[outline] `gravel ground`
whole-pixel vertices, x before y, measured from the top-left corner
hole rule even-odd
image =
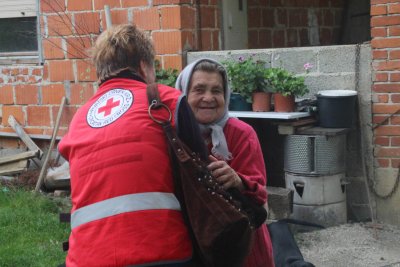
[[[400,227],[380,224],[368,224],[353,223],[305,233],[300,233],[294,234],[300,249],[305,259],[318,267],[347,267],[400,267]]]

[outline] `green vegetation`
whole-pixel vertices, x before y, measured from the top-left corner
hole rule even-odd
[[[167,85],[173,87],[175,87],[175,83],[179,74],[178,71],[178,70],[170,68],[166,69],[163,69],[161,66],[160,62],[157,60],[155,60],[155,64],[156,78],[157,83]]]
[[[66,209],[65,199],[53,199],[25,189],[9,187],[0,184],[0,266],[7,267],[44,266],[42,267],[57,266],[65,261],[66,254],[62,249],[62,243],[68,239],[71,225],[59,222],[59,212]]]

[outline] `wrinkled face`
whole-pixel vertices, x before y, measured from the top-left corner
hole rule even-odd
[[[188,91],[188,102],[191,107],[198,122],[203,124],[207,124],[215,122],[223,116],[225,108],[225,104],[223,84],[223,80],[220,74],[216,72],[195,71],[191,78],[190,87]]]

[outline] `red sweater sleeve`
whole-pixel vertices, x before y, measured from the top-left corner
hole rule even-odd
[[[242,192],[253,199],[261,205],[265,203],[267,199],[266,184],[266,172],[263,155],[259,141],[255,131],[250,125],[236,119],[231,118],[228,122],[224,129],[225,134],[230,152],[232,153],[233,159],[227,163],[239,174],[246,188],[246,190]]]

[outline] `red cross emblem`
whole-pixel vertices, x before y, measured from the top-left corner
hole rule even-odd
[[[105,117],[111,114],[112,110],[114,107],[118,107],[120,104],[120,100],[114,102],[113,98],[109,98],[111,99],[108,99],[105,106],[101,107],[98,109],[98,113],[104,112],[104,117]]]

